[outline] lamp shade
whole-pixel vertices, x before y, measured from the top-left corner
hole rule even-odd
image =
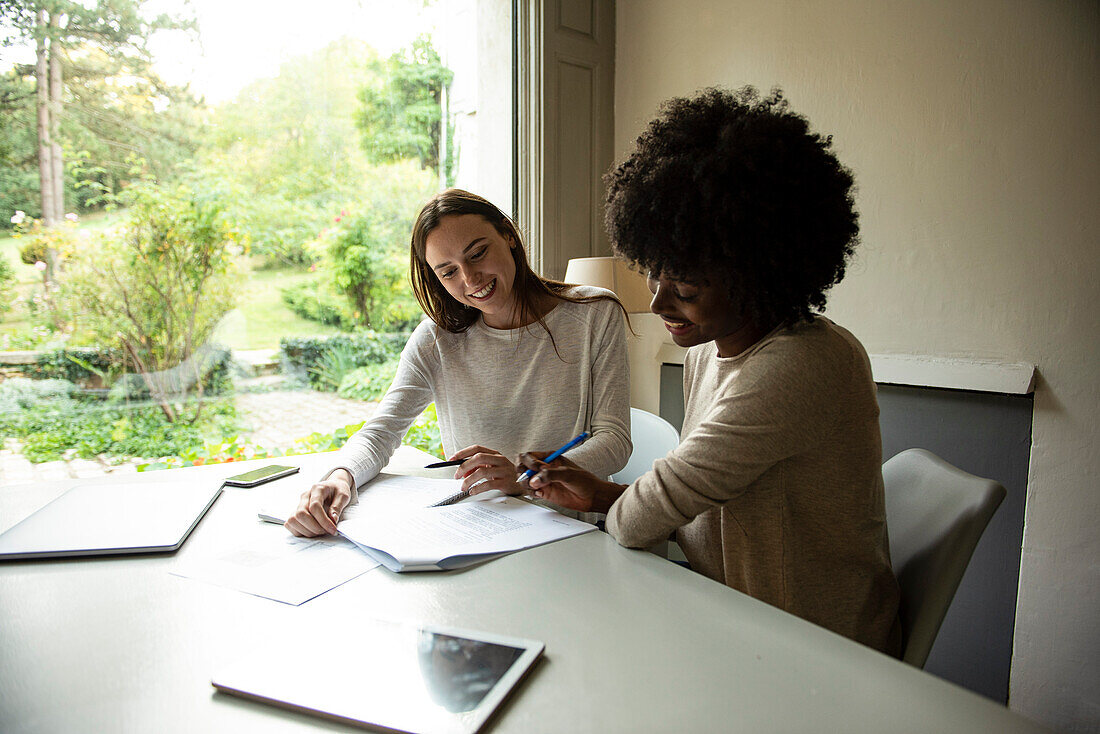
[[[613,291],[618,297],[627,311],[631,313],[648,312],[652,296],[649,290],[645,276],[641,273],[632,269],[624,261],[614,257],[571,258],[568,262],[564,280],[569,283],[596,286]]]

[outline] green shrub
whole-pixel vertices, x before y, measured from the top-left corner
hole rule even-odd
[[[441,440],[435,403],[431,403],[422,413],[411,426],[403,439],[402,443],[420,449],[438,457],[443,457]],[[297,439],[294,447],[288,454],[321,452],[335,450],[341,448],[351,435],[360,429],[365,422],[344,426],[329,434],[314,432],[308,436]]]
[[[14,269],[3,256],[0,256],[0,318],[12,309],[12,303],[15,299],[15,276]]]
[[[359,367],[347,373],[338,386],[337,393],[340,397],[365,401],[377,401],[382,397],[393,381],[399,360],[392,361]]]
[[[404,444],[420,449],[443,459],[443,453],[435,403],[431,403],[411,426],[403,440]]]
[[[334,451],[342,447],[353,434],[361,428],[364,422],[343,426],[329,433],[315,432],[297,439],[292,447],[285,449],[259,447],[236,435],[219,441],[207,441],[171,456],[164,456],[154,462],[138,465],[138,471],[144,471],[281,456]],[[413,446],[439,457],[443,455],[435,407],[433,403],[421,414],[402,440],[404,444]]]
[[[314,432],[306,436],[296,439],[294,446],[288,453],[293,454],[324,452],[336,450],[343,446],[351,435],[361,428],[364,422],[342,426],[331,433],[326,434],[318,432]]]
[[[75,313],[79,313],[81,331],[92,343],[119,348],[127,354],[127,360],[142,376],[167,418],[177,420],[173,403],[185,399],[190,391],[203,392],[206,348],[221,318],[233,308],[240,288],[236,262],[242,248],[237,230],[216,190],[204,188],[192,189],[185,185],[161,186],[148,181],[132,182],[119,198],[127,208],[125,221],[118,228],[100,233],[66,260],[62,292]]]
[[[346,375],[358,366],[358,350],[350,345],[338,344],[325,352],[318,363],[309,369],[311,383],[327,391],[337,391]]]
[[[421,310],[408,283],[408,233],[412,228],[411,208],[402,212],[402,216],[396,218],[382,207],[363,205],[357,213],[349,214],[344,209],[332,226],[317,241],[326,250],[325,268],[332,274],[332,285],[348,299],[353,317],[357,324],[378,329],[396,330],[408,328],[420,319]]]
[[[22,398],[15,398],[20,407],[13,411],[0,411],[0,433],[16,437],[23,443],[22,453],[30,462],[56,461],[72,455],[88,459],[101,455],[123,458],[176,455],[203,445],[204,437],[233,435],[238,431],[236,411],[231,400],[209,401],[201,419],[193,423],[183,422],[170,423],[157,405],[123,406],[97,399],[72,399],[62,388],[59,381],[44,381],[33,388],[39,397],[30,402]],[[6,387],[20,378],[14,378],[0,384],[0,403],[6,404],[8,392],[24,391],[24,386]],[[181,404],[176,406],[182,415],[196,410],[196,405]],[[43,398],[52,389],[56,394]]]
[[[27,220],[24,216],[16,223],[11,237],[24,239],[19,249],[20,260],[25,264],[41,268],[41,282],[35,288],[32,296],[23,303],[34,325],[54,331],[66,331],[71,317],[65,313],[64,299],[60,298],[58,276],[61,265],[76,253],[78,240],[75,221],[66,221],[55,226],[46,227],[40,219]]]
[[[280,288],[281,298],[291,311],[305,319],[351,331],[357,326],[340,299],[322,288],[318,283],[302,283],[298,285]]]
[[[33,380],[24,377],[14,377],[0,382],[0,420],[4,420],[3,415],[32,408],[43,401],[62,401],[71,399],[78,389],[76,385],[69,381],[61,379]]]
[[[37,261],[47,262],[48,257],[48,242],[41,238],[35,238],[26,242],[20,247],[19,252],[20,260],[25,264],[34,266]]]
[[[123,362],[123,355],[119,349],[91,347],[72,347],[40,352],[33,364],[21,366],[20,371],[27,376],[37,380],[58,379],[68,380],[75,383],[85,383],[95,376],[105,374],[120,367]]]
[[[239,228],[248,234],[251,254],[264,257],[264,267],[279,267],[287,265],[304,265],[312,263],[316,258],[306,246],[329,219],[328,210],[285,191],[270,192],[254,192],[238,198],[233,202]],[[277,186],[284,185],[286,181],[281,178],[267,184]]]
[[[347,349],[354,353],[355,367],[381,363],[398,358],[409,337],[409,333],[382,333],[367,331],[354,334],[326,337],[304,337],[284,338],[280,340],[280,356],[284,373],[289,377],[302,379],[314,387],[323,387],[312,370],[318,367],[327,352],[339,349]]]
[[[124,383],[125,387],[115,391],[117,395],[129,399],[148,399],[148,390],[138,375],[120,375],[125,361],[122,352],[116,348],[88,347],[69,347],[39,353],[34,363],[25,365],[10,365],[9,368],[35,380],[47,380],[58,379],[85,385],[99,377],[107,388],[117,381]],[[205,392],[215,394],[223,394],[231,388],[230,372],[232,364],[232,353],[223,347],[213,347],[202,355],[203,363],[202,385]]]

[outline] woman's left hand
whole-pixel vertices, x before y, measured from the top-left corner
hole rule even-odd
[[[519,484],[516,480],[519,470],[515,464],[497,451],[478,445],[462,449],[454,454],[451,459],[466,459],[456,470],[455,478],[463,480],[461,489],[472,495],[495,489],[509,495],[518,495],[526,493],[528,489],[526,482]]]

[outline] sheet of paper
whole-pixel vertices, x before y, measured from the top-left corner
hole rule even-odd
[[[482,494],[451,505],[431,506],[459,491],[461,481],[398,475],[381,475],[359,490],[359,503],[345,509],[338,527],[339,533],[392,571],[454,569],[594,530],[594,525],[567,517],[548,508],[495,492]],[[284,506],[273,511],[268,504],[260,513],[261,518],[281,524],[287,511]]]
[[[547,508],[512,497],[497,496],[485,499],[472,498],[458,504],[439,507],[422,507],[398,512],[386,510],[358,513],[344,520],[339,527],[343,535],[362,547],[378,549],[393,557],[403,570],[430,567],[450,558],[465,557],[473,564],[479,555],[497,555],[522,550],[594,530],[593,525],[564,516]],[[442,564],[454,568],[456,564]]]
[[[382,473],[358,491],[359,503],[345,508],[342,519],[346,520],[363,514],[399,512],[426,507],[453,496],[461,490],[461,480],[398,475]],[[260,519],[270,522],[283,523],[297,508],[302,489],[292,486],[264,504],[259,512]]]
[[[459,492],[462,484],[461,480],[451,479],[428,478],[412,476],[380,474],[359,492],[359,502],[355,513],[360,514],[369,514],[381,512],[400,512],[427,507],[452,496]]]
[[[176,575],[194,579],[297,606],[378,566],[378,562],[364,553],[346,538],[329,536],[310,539],[295,537],[280,525],[250,519],[235,526],[233,541],[212,547],[196,547],[180,558],[170,572]]]

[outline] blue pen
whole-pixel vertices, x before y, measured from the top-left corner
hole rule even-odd
[[[548,464],[558,458],[566,452],[588,438],[591,434],[587,431],[580,434],[542,460]],[[536,471],[532,469],[528,469],[520,475],[516,482],[521,482],[529,479],[535,475]]]

